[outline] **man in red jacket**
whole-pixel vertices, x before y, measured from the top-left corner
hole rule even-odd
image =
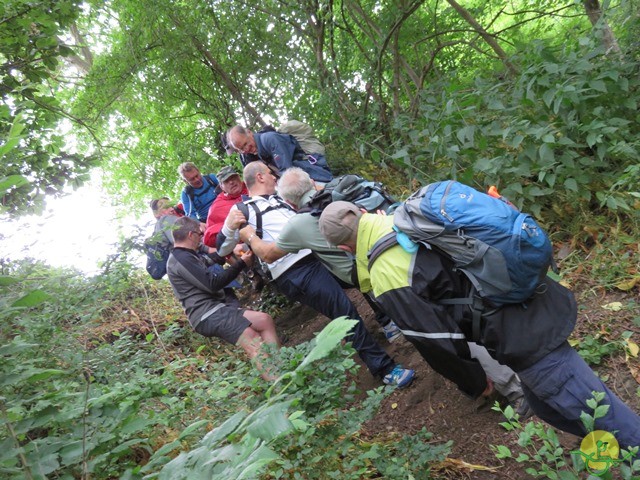
[[[216,176],[218,179],[223,193],[218,195],[211,205],[208,213],[203,243],[208,246],[215,247],[217,234],[222,228],[226,218],[232,206],[243,200],[242,196],[248,194],[247,188],[240,176],[232,166],[224,166]]]

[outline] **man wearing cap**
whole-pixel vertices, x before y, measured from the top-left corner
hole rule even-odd
[[[223,225],[231,207],[237,203],[243,200],[243,196],[248,195],[248,191],[246,186],[239,175],[232,166],[224,166],[217,175],[222,193],[218,195],[211,205],[208,212],[204,236],[203,243],[211,247],[215,247],[216,243],[216,238]]]
[[[202,175],[197,167],[191,162],[185,162],[178,166],[178,172],[180,176],[187,184],[181,194],[181,200],[186,216],[197,220],[202,223],[201,228],[204,230],[208,212],[211,205],[219,193],[219,182],[215,175],[211,174],[206,175]]]
[[[329,205],[320,216],[320,230],[330,243],[355,255],[358,277],[362,291],[372,290],[376,298],[432,368],[458,385],[462,391],[472,396],[479,396],[486,387],[480,366],[470,356],[467,339],[472,339],[485,346],[497,361],[512,368],[520,378],[526,399],[536,415],[555,427],[581,437],[588,433],[581,420],[582,412],[592,413],[593,409],[586,404],[594,391],[605,393],[603,404],[608,406],[607,414],[595,420],[595,429],[614,433],[620,445],[626,448],[640,445],[640,417],[611,392],[570,345],[567,340],[575,325],[577,314],[576,302],[570,291],[548,277],[545,282],[547,288],[522,304],[508,304],[483,314],[478,338],[473,338],[472,315],[467,306],[438,303],[451,298],[466,297],[471,290],[469,279],[455,269],[451,260],[420,243],[417,251],[410,253],[397,244],[382,253],[369,265],[368,253],[378,240],[393,230],[393,217],[363,213],[352,203],[339,201]]]
[[[289,253],[295,253],[305,248],[310,248],[322,262],[341,282],[347,288],[357,287],[357,280],[353,267],[353,256],[328,243],[319,230],[319,216],[306,211],[291,217],[275,242],[268,242],[254,236],[251,242],[251,248],[258,257],[268,262],[272,262]],[[524,401],[519,379],[511,369],[496,362],[483,347],[472,343],[469,345],[473,357],[480,361],[486,374],[494,383],[495,389],[509,401],[521,415],[526,416],[528,407]],[[280,196],[296,210],[304,208],[317,191],[315,184],[305,171],[293,166],[285,172],[278,181],[277,189]],[[376,315],[376,320],[382,325],[385,332],[396,332],[400,336],[400,331],[381,308],[365,293],[365,297]],[[250,225],[240,230],[240,238],[245,241],[256,232]],[[387,340],[392,341],[389,334]]]
[[[293,300],[299,301],[332,319],[345,315],[358,321],[349,339],[373,376],[380,376],[385,384],[403,387],[410,384],[414,376],[414,371],[397,365],[375,341],[365,326],[355,307],[351,302],[338,282],[309,249],[303,249],[295,253],[287,254],[267,265],[275,283],[281,293]],[[248,214],[247,219],[237,205],[232,207],[218,238],[219,254],[224,255],[230,253],[239,240],[238,229],[248,223],[255,229],[259,217],[265,241],[276,241],[283,228],[295,213],[288,205],[275,195],[276,178],[268,167],[262,162],[251,162],[244,169],[244,178],[252,198],[245,202]],[[246,244],[250,246],[255,235],[248,237]]]

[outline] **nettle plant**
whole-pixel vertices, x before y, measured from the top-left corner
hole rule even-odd
[[[517,442],[522,451],[515,453],[505,445],[491,446],[497,458],[502,459],[511,459],[526,466],[525,472],[535,477],[557,480],[581,480],[587,473],[590,478],[600,478],[609,480],[618,479],[630,480],[637,479],[640,472],[640,459],[634,460],[637,456],[640,446],[633,447],[629,451],[621,450],[619,456],[621,462],[613,462],[600,470],[594,471],[579,450],[568,451],[562,446],[554,429],[539,422],[529,422],[523,425],[511,406],[507,406],[504,410],[496,403],[492,409],[502,413],[507,421],[499,424],[506,430],[517,434]],[[605,416],[609,409],[609,405],[600,405],[605,393],[599,392],[593,392],[593,397],[587,401],[587,405],[593,410],[592,414],[582,412],[581,417],[582,422],[588,432],[594,432],[596,420]]]

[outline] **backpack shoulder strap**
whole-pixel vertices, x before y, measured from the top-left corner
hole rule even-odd
[[[256,214],[256,221],[255,234],[261,239],[263,238],[262,219],[263,215],[273,210],[284,208],[292,210],[290,206],[283,201],[279,201],[277,205],[270,205],[262,211],[255,202],[250,197],[249,199],[237,204],[237,207],[242,213],[248,223],[249,217],[249,212],[248,207],[250,204]]]
[[[203,178],[206,182],[209,187],[203,192],[198,195],[199,196],[203,194],[209,190],[211,188],[218,189],[219,185],[214,182],[208,175],[204,175]],[[187,195],[190,199],[193,204],[195,196],[195,190],[193,186],[189,185],[185,186],[185,191]]]
[[[250,204],[253,206],[256,216],[256,234],[262,239],[262,233],[261,229],[262,221],[261,214],[255,203],[251,202],[249,197],[249,199],[243,199],[244,201],[237,203],[236,206],[243,215],[245,217],[245,221],[248,222],[249,218],[249,209],[248,205]],[[257,231],[260,230],[260,233]]]
[[[481,319],[486,310],[482,300],[476,293],[473,287],[468,297],[441,299],[435,302],[442,305],[465,305],[469,307],[472,313],[472,341],[477,341],[480,339]],[[370,271],[375,260],[384,252],[398,243],[397,232],[393,231],[380,238],[373,246],[367,254],[368,262],[368,270]]]
[[[185,188],[185,192],[190,200],[193,205],[194,199],[194,189],[191,185],[187,185]]]
[[[373,264],[381,254],[390,248],[398,243],[397,236],[397,232],[393,231],[380,238],[373,246],[367,254],[368,264],[368,270],[370,271]]]

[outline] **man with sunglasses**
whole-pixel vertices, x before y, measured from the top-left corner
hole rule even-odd
[[[198,222],[188,217],[182,217],[177,220],[173,232],[174,248],[167,262],[167,273],[175,295],[182,305],[192,328],[198,333],[206,337],[218,337],[231,344],[240,346],[251,359],[261,356],[262,345],[266,343],[280,346],[273,320],[268,314],[242,308],[236,297],[223,287],[237,277],[241,271],[252,264],[253,256],[251,252],[242,253],[234,264],[218,274],[211,272],[197,251],[201,242],[202,233]],[[257,365],[266,380],[273,378],[259,361]]]

